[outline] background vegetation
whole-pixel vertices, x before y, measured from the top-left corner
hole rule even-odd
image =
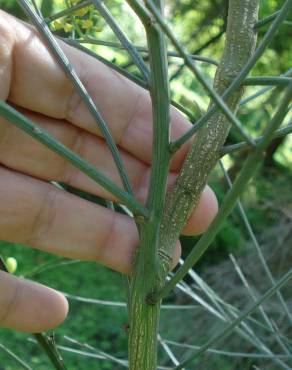
[[[69,261],[18,245],[13,245],[3,241],[0,245],[0,253],[5,258],[12,256],[17,259],[19,267],[16,273],[43,283],[71,295],[70,304],[70,314],[66,322],[54,333],[57,343],[71,352],[62,351],[68,369],[118,369],[123,367],[110,361],[89,356],[106,356],[102,351],[120,358],[126,358],[127,336],[127,317],[125,307],[101,304],[96,300],[125,302],[122,276],[94,263]],[[292,200],[291,193],[292,171],[292,135],[277,140],[270,145],[264,164],[242,199],[249,219],[267,262],[275,278],[284,274],[292,263]],[[229,257],[232,252],[256,294],[263,293],[270,285],[264,275],[245,227],[235,209],[195,271],[226,301],[241,309],[247,306],[251,301],[249,293],[240,280]],[[180,40],[185,44],[190,52],[219,60],[223,46],[228,0],[208,1],[186,0],[182,1],[167,1],[166,14]],[[174,341],[199,345],[223,324],[210,310],[210,300],[206,299],[206,306],[181,291],[176,291],[166,303],[197,306],[190,309],[162,309],[161,337]],[[208,107],[208,98],[200,85],[183,66],[179,58],[170,57],[170,73],[172,96],[196,117]],[[278,33],[253,70],[252,75],[279,75],[291,70],[291,60],[292,14],[281,27]],[[241,106],[239,114],[248,131],[254,136],[260,135],[278,102],[272,89],[265,94]],[[0,329],[0,343],[11,349],[35,369],[45,370],[50,368],[50,364],[37,345],[30,340],[30,336]],[[243,370],[260,368],[277,369],[270,360],[209,353],[200,358],[197,369]],[[132,22],[132,13],[122,0],[106,2],[122,28],[134,43],[141,46],[145,46],[145,37],[138,22]],[[99,40],[116,43],[116,39],[106,24],[99,17],[80,16],[80,27],[83,35],[75,35],[76,39],[93,37]],[[113,47],[93,45],[92,49],[107,59],[127,69],[133,73],[137,71],[124,51]],[[275,298],[265,309],[286,338],[291,351],[292,335],[288,331],[287,319]],[[236,352],[255,352],[248,344],[235,334],[215,348]],[[71,0],[44,0],[38,2],[44,16],[48,17],[65,8]],[[226,184],[219,165],[212,174],[210,182],[220,200],[226,192]],[[232,179],[236,175],[246,154],[241,153],[224,157],[224,163]],[[284,1],[268,0],[261,3],[260,18],[264,18],[279,9]],[[0,370],[16,370],[18,365],[0,348]],[[14,0],[0,0],[1,8],[19,17],[23,15]],[[61,37],[71,37],[71,32],[64,22],[60,24],[55,22],[52,26]],[[265,331],[258,328],[258,337],[264,338],[273,352],[280,353],[279,346],[271,337],[270,343]],[[206,63],[200,63],[203,72],[212,81],[216,67]],[[196,238],[182,237],[185,255],[194,244]],[[186,281],[196,294],[206,298],[189,276]],[[286,287],[283,291],[288,305],[292,310],[291,292]],[[237,133],[231,130],[228,141],[233,144],[238,141]],[[161,349],[160,363],[170,364],[165,352]],[[261,88],[249,87],[244,97],[250,96]],[[86,28],[85,20],[92,20],[94,27]],[[260,40],[268,25],[258,30]],[[81,302],[78,297],[90,298],[93,302]],[[178,355],[181,348],[172,347]],[[292,114],[285,122],[292,121]],[[85,343],[95,349],[86,348]]]

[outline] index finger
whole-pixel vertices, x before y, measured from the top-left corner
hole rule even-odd
[[[0,47],[0,58],[1,64],[6,66],[6,78],[0,73],[0,84],[3,96],[14,103],[27,109],[56,118],[65,119],[73,124],[99,136],[101,136],[93,118],[72,84],[35,30],[31,27],[0,11],[0,29],[3,41]],[[92,57],[77,50],[60,41],[61,46],[106,122],[117,144],[143,161],[150,163],[152,148],[152,110],[149,92],[140,87],[103,64]],[[171,133],[173,140],[183,134],[190,126],[187,120],[172,107],[171,112]],[[179,169],[188,147],[184,146],[176,155],[173,161],[172,169]]]

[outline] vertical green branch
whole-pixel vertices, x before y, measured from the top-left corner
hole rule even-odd
[[[160,268],[158,255],[159,245],[159,232],[164,206],[170,157],[169,144],[169,111],[170,101],[168,79],[167,54],[164,35],[152,22],[144,22],[149,50],[149,59],[151,70],[149,89],[152,103],[153,121],[153,147],[150,184],[146,207],[149,211],[149,219],[145,220],[140,218],[136,219],[140,235],[140,245],[136,256],[133,275],[131,279],[130,292],[130,322],[129,345],[129,366],[131,370],[141,369],[146,370],[157,370],[157,335],[159,319],[160,303],[153,305],[146,304],[146,298],[148,291],[153,291],[161,287],[164,281],[159,280],[158,272]],[[162,14],[162,3],[158,0],[157,5]]]

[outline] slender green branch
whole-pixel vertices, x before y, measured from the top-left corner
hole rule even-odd
[[[248,358],[263,359],[271,359],[275,358],[282,359],[292,359],[292,355],[278,354],[279,353],[273,354],[251,353],[242,352],[238,352],[219,350],[212,348],[208,348],[206,351],[207,353],[216,355],[220,355],[228,357]],[[199,346],[176,342],[171,340],[165,340],[166,343],[173,346],[188,349],[193,349],[197,350],[201,348]]]
[[[63,362],[63,360],[59,353],[58,349],[53,340],[50,340],[46,335],[42,334],[38,333],[40,334],[33,334],[36,339],[38,343],[43,349],[54,366],[56,370],[66,370],[66,368]]]
[[[242,85],[247,86],[263,85],[267,85],[272,86],[270,85],[281,86],[287,86],[292,80],[292,78],[286,77],[274,77],[266,76],[262,76],[260,77],[253,77],[247,78],[243,81]]]
[[[247,142],[242,142],[231,145],[228,145],[223,147],[221,151],[221,156],[225,156],[224,155],[233,153],[243,149],[247,149],[249,146]],[[283,137],[291,133],[292,133],[292,122],[290,122],[290,123],[283,127],[279,129],[278,129],[273,133],[272,140],[282,137]],[[256,137],[255,142],[258,144],[263,138],[263,136],[261,136],[257,138]]]
[[[145,28],[149,25],[152,25],[152,27],[156,28],[156,26],[154,23],[150,13],[145,7],[143,3],[138,0],[126,0],[138,17],[143,24]]]
[[[78,3],[73,6],[68,8],[53,15],[44,19],[48,23],[54,21],[63,17],[71,15],[74,11],[81,9],[88,6],[92,5],[92,1],[90,0],[85,0],[84,2]]]
[[[240,86],[252,68],[263,53],[265,49],[272,39],[278,30],[280,26],[287,16],[292,7],[292,0],[286,0],[269,30],[268,31],[263,38],[260,44],[257,48],[255,52],[249,59],[241,71],[222,95],[222,99],[226,99],[230,97]],[[175,151],[188,140],[192,137],[195,132],[207,122],[217,109],[217,107],[213,107],[202,117],[201,117],[191,129],[179,139],[172,143],[172,150]]]
[[[30,366],[26,364],[23,360],[8,348],[1,343],[0,344],[0,349],[9,356],[13,359],[23,368],[27,370],[33,370]]]
[[[109,67],[110,68],[116,71],[127,78],[143,88],[147,90],[149,90],[149,86],[145,83],[146,82],[135,75],[120,67],[104,58],[98,54],[87,48],[83,46],[76,40],[65,38],[60,38],[61,40],[78,49],[84,52],[103,63]],[[190,122],[194,123],[196,120],[192,113],[187,109],[179,103],[173,100],[171,100],[171,104],[187,116],[190,121]]]
[[[205,49],[217,41],[224,35],[225,31],[225,29],[223,28],[215,35],[205,42],[203,44],[193,51],[191,55],[194,54],[198,54],[202,52]],[[182,64],[170,77],[170,82],[178,78],[184,69],[185,68],[185,64]]]
[[[259,306],[259,311],[263,319],[266,323],[270,330],[273,334],[273,339],[275,339],[281,348],[286,354],[290,354],[292,355],[287,345],[284,341],[279,334],[278,328],[276,328],[276,326],[274,322],[272,322],[265,310],[263,306]],[[230,258],[234,266],[234,268],[239,278],[246,289],[251,299],[255,302],[257,301],[257,296],[251,288],[242,270],[238,264],[235,257],[231,254],[230,253]],[[277,361],[282,365],[282,367],[288,370],[290,370],[291,369],[286,367],[288,366],[280,360]],[[220,163],[220,164],[223,169],[221,161]],[[224,168],[224,173],[227,174]]]
[[[86,53],[94,58],[98,60],[110,68],[116,71],[127,78],[145,89],[149,89],[149,87],[144,80],[129,72],[125,69],[109,61],[93,51],[83,46],[76,40],[68,38],[60,38],[61,40],[70,45]]]
[[[255,28],[257,29],[271,22],[278,16],[279,12],[280,11],[276,11],[276,12],[260,20],[255,24]]]
[[[255,146],[253,139],[249,135],[243,128],[240,121],[236,117],[229,108],[227,104],[224,102],[220,96],[213,88],[206,79],[203,74],[190,57],[183,47],[179,42],[169,26],[167,24],[162,18],[151,0],[145,0],[146,5],[150,10],[155,19],[169,38],[175,47],[183,58],[187,67],[191,70],[200,82],[204,87],[218,107],[221,111],[236,128],[251,146]],[[224,81],[227,87],[232,80],[234,75],[228,77],[229,81]]]
[[[244,208],[240,200],[237,201],[237,206],[239,213],[244,225],[257,253],[259,260],[262,265],[265,272],[273,287],[276,283],[275,280],[262,252],[259,244],[251,225],[249,221]],[[278,298],[282,306],[284,311],[292,325],[292,316],[286,303],[280,291],[276,293]],[[225,168],[221,160],[220,161],[220,166],[222,170],[227,183],[230,189],[231,189],[233,185],[228,173]],[[269,328],[273,331],[274,329],[272,324],[267,322]],[[250,295],[255,295],[250,289]],[[279,337],[282,344],[283,340]]]
[[[263,88],[247,97],[242,100],[241,99],[240,106],[244,105],[257,98],[270,91],[274,89],[276,87],[270,86]],[[292,74],[292,68],[290,68],[283,74],[279,76],[281,77],[290,77]]]
[[[87,37],[87,38],[75,40],[79,43],[91,44],[110,47],[122,50],[126,49],[123,45],[118,43],[101,40],[99,40]],[[212,58],[194,54],[190,54],[190,57],[195,60],[208,63],[217,66],[219,65],[218,61]],[[167,51],[167,56],[177,58],[182,58],[182,57],[178,52],[172,51]],[[148,54],[149,50],[145,47],[140,46],[136,45],[132,45],[139,51]]]
[[[240,173],[236,179],[232,188],[228,193],[224,200],[216,217],[204,235],[200,239],[187,258],[184,264],[176,273],[163,289],[150,297],[153,302],[159,301],[161,298],[166,297],[179,281],[187,274],[189,269],[198,261],[205,252],[211,243],[221,227],[223,222],[228,216],[234,207],[240,195],[241,195],[249,181],[255,173],[261,161],[264,157],[264,152],[273,136],[274,131],[279,127],[286,115],[288,106],[292,97],[292,84],[291,82],[279,107],[267,128],[263,138],[247,159]]]
[[[245,312],[216,335],[208,341],[191,355],[188,359],[184,361],[174,368],[172,370],[177,370],[182,369],[187,366],[191,364],[194,359],[208,350],[212,346],[227,336],[232,333],[233,330],[251,314],[261,305],[283,287],[292,277],[292,270],[291,270],[286,274],[277,282],[275,286],[271,287],[261,298],[249,308]]]
[[[135,47],[123,32],[103,2],[99,0],[92,0],[92,2],[96,8],[105,20],[114,33],[121,43],[123,45],[130,55],[135,64],[138,68],[142,74],[146,83],[149,84],[149,71],[147,66]]]
[[[42,15],[40,9],[39,9],[37,4],[36,1],[37,0],[31,0],[31,2],[37,14],[41,17]]]
[[[49,29],[43,18],[38,15],[31,6],[28,0],[17,0],[19,4],[31,19],[38,30],[43,36],[46,41],[48,46],[56,58],[66,74],[73,84],[95,120],[95,121],[102,133],[106,141],[114,159],[124,187],[131,196],[133,191],[129,181],[126,169],[119,153],[118,149],[106,123],[98,111],[96,106],[71,64]]]
[[[135,214],[142,215],[147,217],[148,213],[144,206],[136,201],[131,195],[127,193],[106,177],[93,166],[84,160],[76,154],[32,122],[26,117],[9,105],[3,101],[0,101],[0,115],[6,118],[10,122],[28,134],[65,159],[82,172],[111,193],[131,210]]]

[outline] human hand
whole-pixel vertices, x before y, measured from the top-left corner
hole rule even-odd
[[[61,190],[48,181],[63,182],[88,192],[115,201],[109,193],[54,153],[0,117],[0,239],[18,243],[66,257],[97,261],[120,272],[130,273],[133,252],[138,244],[138,234],[133,220],[128,216],[116,213]],[[92,164],[121,187],[121,182],[112,157],[92,117],[61,68],[49,52],[33,28],[0,11],[0,99],[7,100],[29,118]],[[105,119],[119,148],[137,198],[143,202],[146,197],[150,170],[152,139],[151,104],[149,93],[94,59],[61,42],[61,46]],[[61,294],[44,286],[0,272],[0,326],[31,332],[40,332],[56,326],[63,321],[67,313],[67,302]],[[199,234],[205,230],[217,212],[217,201],[211,189],[207,187],[183,232],[187,234]],[[186,119],[173,108],[171,114],[171,139],[179,138],[190,126]],[[177,152],[172,161],[169,177],[169,186],[174,182],[188,149],[188,143]],[[178,261],[179,243],[173,260]]]

